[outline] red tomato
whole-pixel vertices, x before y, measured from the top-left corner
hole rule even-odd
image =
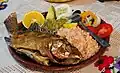
[[[108,37],[112,32],[113,30],[113,28],[111,24],[106,24],[108,23],[104,24],[101,24],[97,27],[98,33],[96,34],[102,38]]]
[[[90,30],[94,33],[97,34],[98,30],[97,32],[97,29],[92,26],[87,26],[89,30]]]

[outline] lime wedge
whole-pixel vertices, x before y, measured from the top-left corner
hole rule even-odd
[[[48,12],[46,18],[47,19],[56,19],[56,14],[54,6],[50,6],[48,10]]]

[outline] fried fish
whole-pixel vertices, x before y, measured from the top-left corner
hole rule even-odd
[[[77,60],[81,60],[82,58],[80,53],[76,48],[69,44],[70,43],[65,40],[65,39],[58,36],[55,36],[51,35],[38,32],[26,32],[22,34],[17,35],[19,34],[13,35],[11,37],[11,44],[10,46],[14,48],[18,51],[19,49],[19,52],[23,52],[27,53],[25,52],[26,50],[29,51],[35,51],[39,52],[40,55],[44,57],[48,57],[48,59],[52,62],[60,64],[77,64],[73,62],[76,62],[75,61],[71,61],[73,60],[71,59],[75,60],[75,58],[78,64],[78,61]],[[20,50],[22,47],[22,51]],[[70,60],[71,60],[70,62],[67,62]],[[30,52],[26,52],[28,53]],[[69,60],[67,61],[65,60]],[[45,65],[47,65],[46,63]],[[60,60],[62,61],[59,61]]]

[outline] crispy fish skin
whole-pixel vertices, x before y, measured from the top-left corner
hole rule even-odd
[[[81,55],[78,50],[74,47],[73,47],[66,41],[62,38],[55,36],[47,34],[45,34],[38,32],[27,32],[23,34],[21,34],[17,35],[19,34],[13,35],[11,37],[11,47],[15,48],[17,50],[21,48],[25,48],[23,49],[27,50],[40,51],[38,52],[42,55],[40,56],[47,57],[51,60],[51,61],[55,63],[67,65],[72,64],[76,64],[82,59]],[[65,55],[66,52],[69,53],[67,56]],[[54,47],[57,50],[53,50]],[[61,54],[65,54],[64,55],[61,56]],[[58,60],[62,60],[63,61],[58,61]],[[59,44],[62,43],[62,45]],[[56,59],[57,57],[57,61]]]
[[[11,41],[11,46],[16,49],[20,48],[24,48],[30,50],[38,50],[43,56],[47,56],[45,53],[44,47],[45,48],[49,49],[48,48],[48,45],[50,41],[51,43],[51,38],[53,38],[48,35],[35,32],[26,32],[26,33],[18,35],[19,34],[13,35],[12,34]]]

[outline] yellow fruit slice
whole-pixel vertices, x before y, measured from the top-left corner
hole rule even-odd
[[[44,24],[45,20],[44,16],[39,12],[37,11],[29,11],[31,12],[27,12],[24,16],[22,23],[23,23],[24,27],[29,28],[32,23],[36,23],[40,25]]]
[[[77,26],[77,23],[67,23],[62,26],[65,28],[73,28]]]

